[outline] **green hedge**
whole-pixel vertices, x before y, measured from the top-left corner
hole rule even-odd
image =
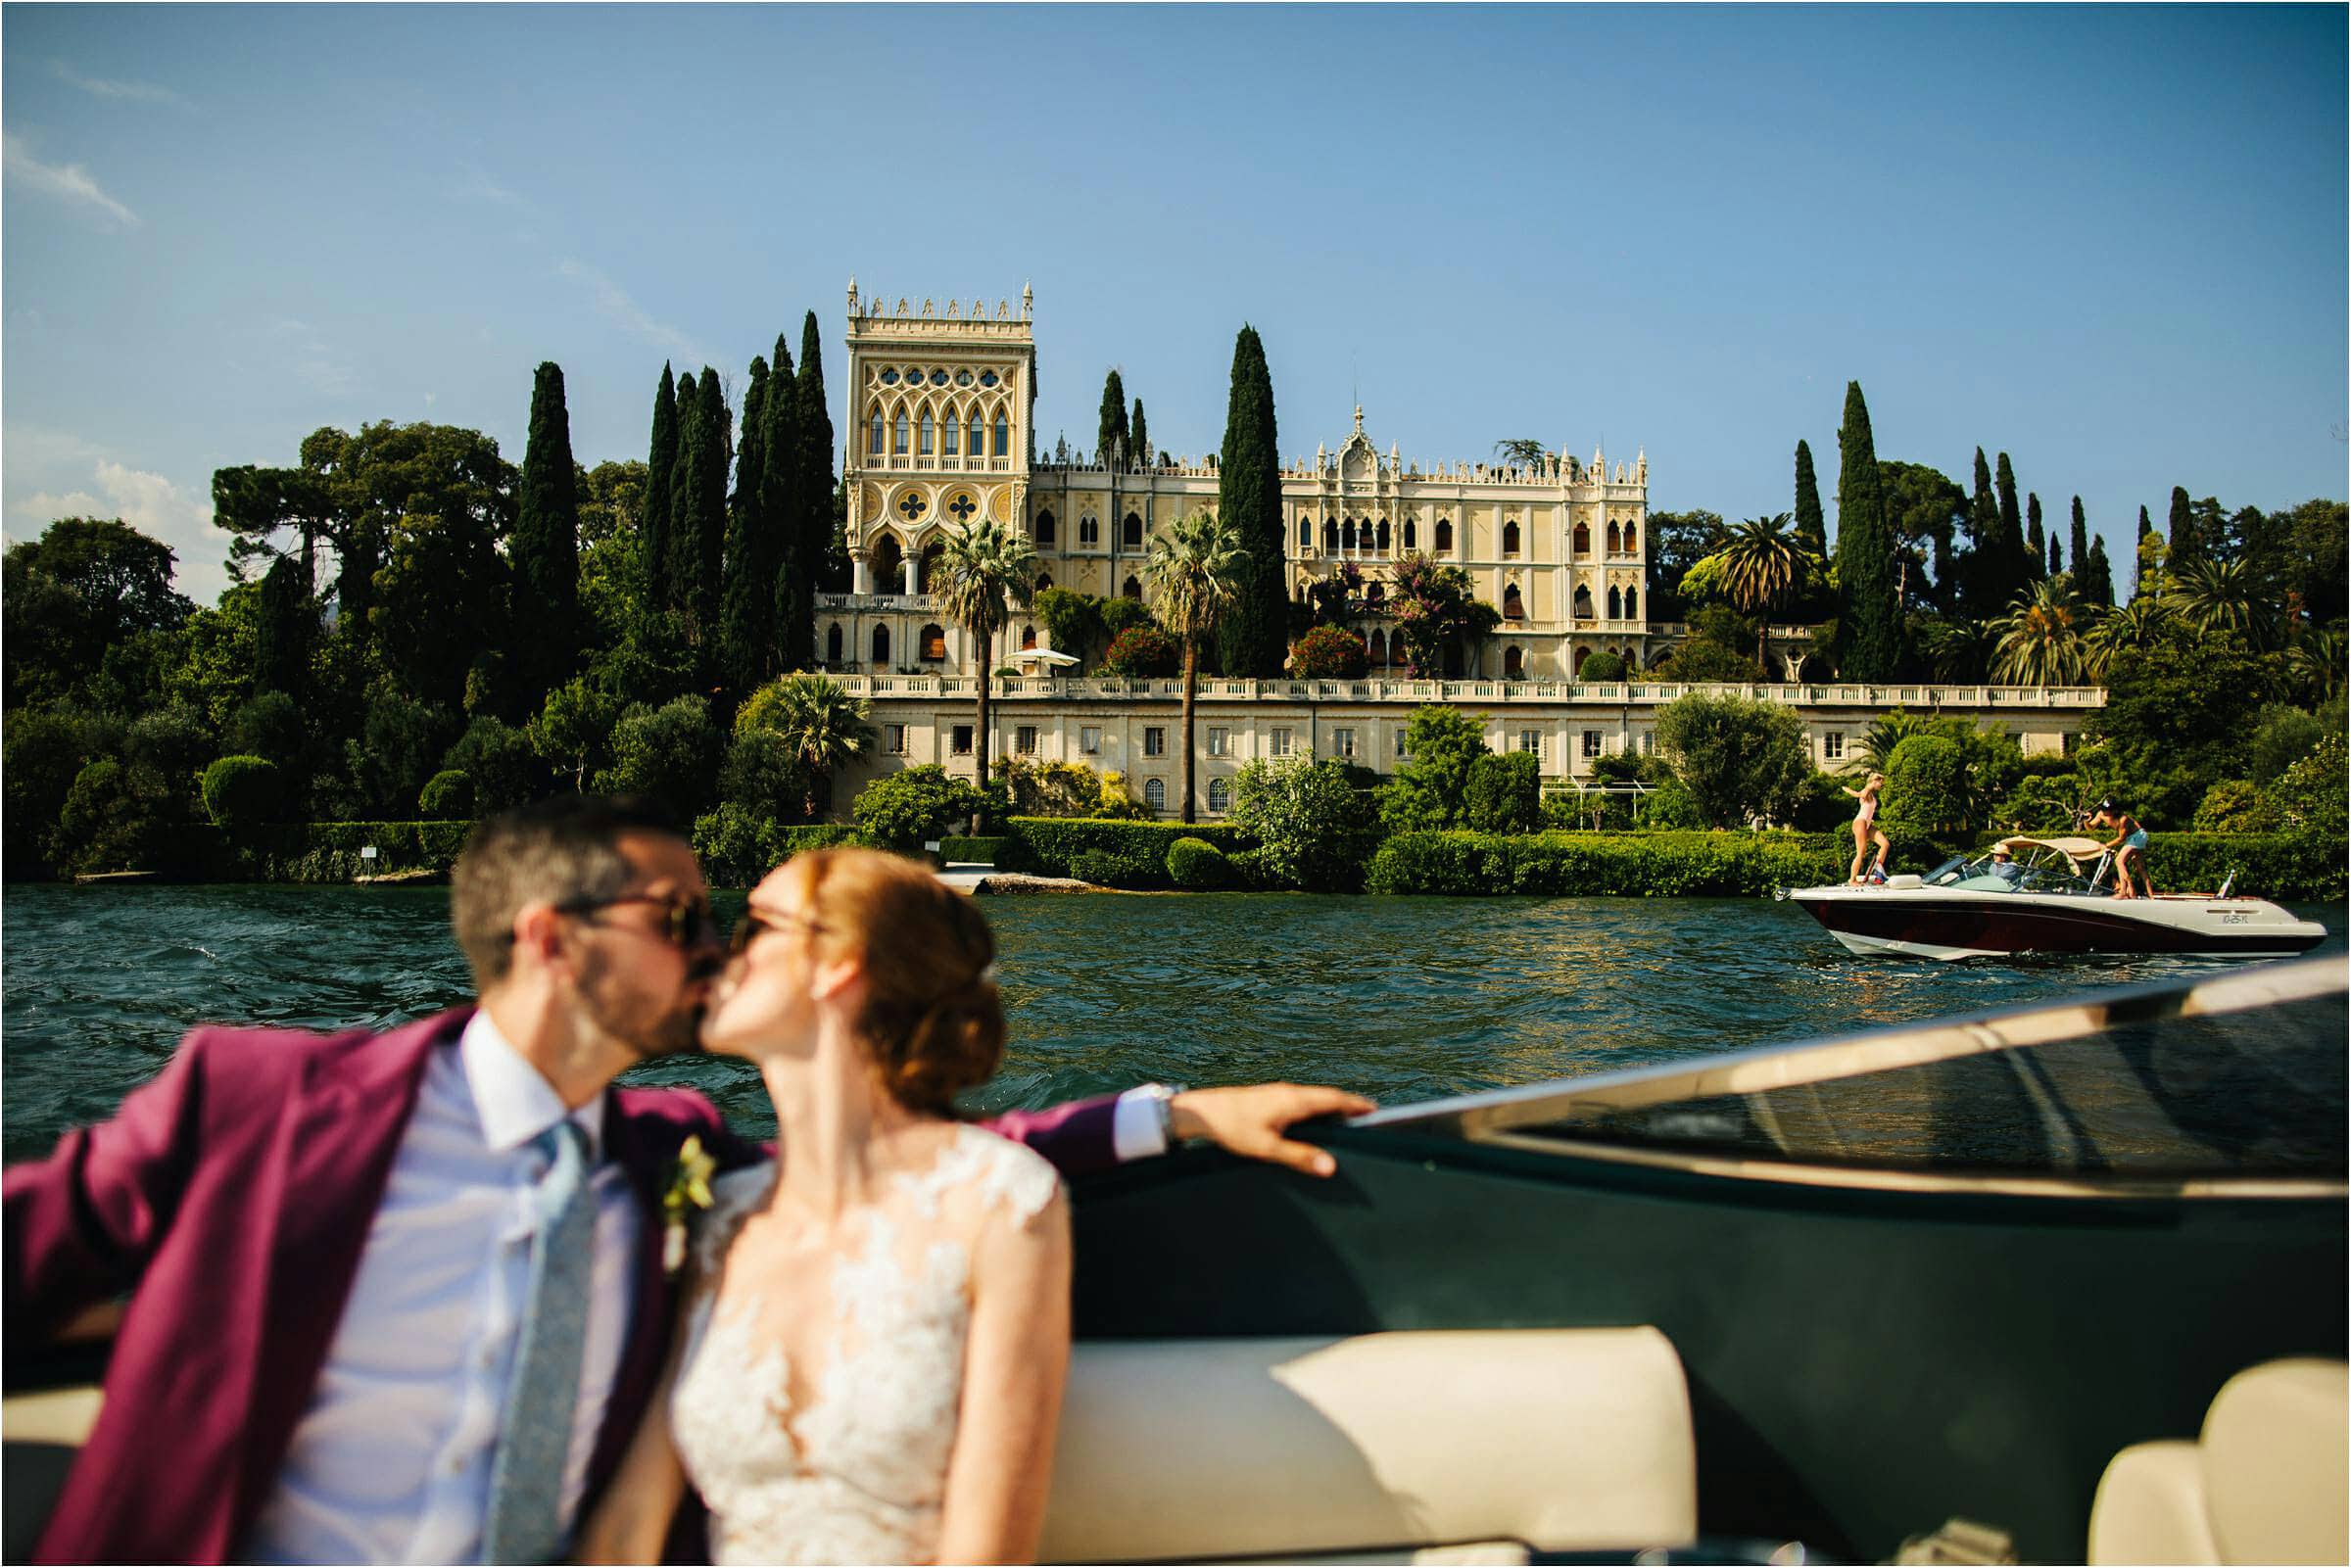
[[[1839,835],[1769,832],[1656,832],[1628,835],[1563,832],[1512,836],[1447,831],[1394,835],[1372,856],[1366,890],[1376,893],[1473,895],[1503,893],[1585,896],[1768,896],[1776,886],[1804,886],[1844,880],[1849,865],[1849,840]]]
[[[1228,855],[1253,846],[1254,839],[1227,825],[1022,817],[1010,820],[1006,836],[1022,842],[1032,866],[1045,875],[1063,877],[1081,876],[1076,869],[1078,857],[1090,852],[1099,858],[1088,862],[1088,868],[1103,875],[1084,879],[1124,887],[1162,888],[1169,886],[1168,851],[1178,838],[1192,837],[1211,844]]]
[[[279,825],[257,831],[235,854],[237,872],[247,880],[315,884],[348,883],[360,877],[420,870],[445,873],[453,866],[474,825],[465,821],[412,821],[408,822],[344,822]],[[379,852],[373,860],[363,858],[359,851],[372,844]]]
[[[749,887],[783,862],[803,850],[865,842],[853,828],[831,824],[786,826],[732,801],[696,819],[691,840],[710,885],[721,887]]]
[[[951,836],[940,838],[939,858],[942,862],[984,864],[1001,871],[1019,871],[1027,867],[1026,845],[1012,834],[978,836]]]
[[[2336,902],[2346,898],[2346,839],[2295,833],[2233,834],[2183,832],[2151,832],[2145,863],[2156,892],[2214,891],[2234,871],[2234,892],[2297,902]]]

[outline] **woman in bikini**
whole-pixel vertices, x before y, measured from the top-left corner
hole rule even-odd
[[[1848,882],[1858,886],[1864,879],[1864,864],[1874,843],[1876,851],[1875,872],[1882,877],[1890,843],[1886,834],[1875,826],[1880,792],[1885,783],[1885,775],[1874,772],[1867,776],[1861,790],[1845,787],[1845,792],[1860,801],[1860,806],[1852,825],[1855,847]]]
[[[2147,876],[2144,859],[2148,838],[2145,829],[2111,796],[2099,802],[2092,824],[2113,830],[2115,836],[2099,847],[2115,854],[2116,888],[2112,896],[2117,898],[2153,897],[2151,882]],[[2134,892],[2134,871],[2138,885],[2143,891]]]

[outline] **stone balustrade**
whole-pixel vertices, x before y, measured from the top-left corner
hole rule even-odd
[[[1657,706],[1690,694],[1735,695],[1792,706],[1930,710],[1942,708],[2076,709],[2104,706],[2103,688],[1866,684],[1862,683],[1739,684],[1656,682],[1594,683],[1493,679],[1451,681],[1370,679],[1359,681],[1235,680],[1202,678],[1197,692],[1202,701],[1285,703],[1312,702],[1486,705],[1568,703],[1595,706]],[[991,680],[992,697],[1074,702],[1181,700],[1180,680],[1041,676]],[[871,699],[976,698],[976,676],[836,673],[828,677],[853,695]]]

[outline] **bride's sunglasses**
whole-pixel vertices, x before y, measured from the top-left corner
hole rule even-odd
[[[735,925],[728,945],[729,957],[739,957],[764,932],[779,931],[795,927],[816,934],[828,932],[829,927],[809,917],[795,914],[768,915],[746,909],[745,913]]]

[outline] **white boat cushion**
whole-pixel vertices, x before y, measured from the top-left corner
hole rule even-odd
[[[2188,1441],[2166,1441],[2132,1446],[2116,1455],[2101,1478],[2092,1504],[2086,1562],[2092,1565],[2181,1564],[2215,1565],[2224,1562],[2214,1539],[2205,1499],[2202,1455],[2198,1444]]]
[[[1517,1542],[1542,1550],[1622,1550],[1685,1544],[1696,1537],[1695,1452],[1686,1381],[1672,1345],[1654,1327],[1617,1329],[1402,1332],[1345,1338],[1089,1342],[1076,1346],[1040,1552],[1047,1563],[1303,1556],[1324,1553]]]
[[[2351,1375],[2340,1360],[2285,1359],[2251,1368],[2229,1380],[2208,1408],[2200,1445],[2210,1518],[2224,1560],[2232,1563],[2343,1563],[2351,1560],[2351,1532],[2346,1529],[2346,1475],[2351,1472],[2351,1443],[2346,1434]]]

